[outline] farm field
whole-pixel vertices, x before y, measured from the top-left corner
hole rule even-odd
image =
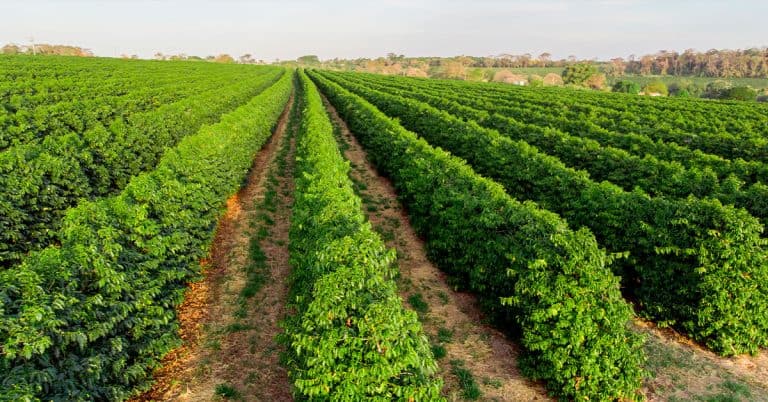
[[[52,57],[1,56],[0,68],[0,400],[235,400],[742,401],[768,400],[768,204],[768,106],[758,103],[648,98],[618,94],[261,66]]]

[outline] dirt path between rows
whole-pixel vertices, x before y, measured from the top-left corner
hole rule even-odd
[[[452,366],[458,361],[463,361],[463,366],[471,372],[482,393],[479,400],[496,401],[550,401],[542,384],[531,381],[522,376],[515,364],[521,349],[495,329],[483,323],[484,318],[473,295],[454,291],[443,273],[427,259],[424,243],[416,234],[410,224],[406,211],[401,207],[392,184],[385,178],[378,175],[374,167],[367,161],[365,152],[331,105],[324,99],[329,114],[340,132],[338,137],[345,156],[352,164],[351,176],[364,203],[368,218],[390,247],[396,247],[401,276],[398,281],[398,290],[408,306],[421,306],[417,311],[425,309],[418,299],[427,303],[426,312],[419,313],[423,327],[433,344],[440,344],[445,348],[446,356],[439,360],[440,372],[445,381],[444,394],[450,401],[464,400],[457,378],[452,372]]]
[[[652,323],[636,318],[633,329],[647,336],[645,351],[648,359],[646,367],[652,376],[645,381],[644,390],[649,402],[675,401],[712,401],[721,402],[742,401],[746,402],[759,401],[768,401],[768,353],[764,350],[756,356],[745,355],[731,358],[722,357],[696,344],[686,337],[669,328],[659,328]]]
[[[292,95],[270,140],[257,154],[245,186],[227,201],[225,215],[219,220],[209,262],[204,260],[204,279],[191,285],[178,311],[184,345],[172,352],[163,360],[163,367],[155,372],[156,384],[148,391],[132,401],[172,400],[177,401],[207,401],[228,398],[250,401],[292,401],[291,388],[285,368],[279,362],[280,346],[274,338],[282,331],[278,324],[286,314],[285,302],[288,294],[288,231],[293,188],[293,137],[287,134],[294,98]],[[266,263],[263,285],[252,297],[243,298],[241,290],[250,283],[246,268],[251,264],[251,240],[259,230],[268,230],[270,234],[258,242]],[[260,208],[271,177],[277,181],[276,207],[269,217],[272,225],[259,226]],[[288,157],[282,177],[275,175],[278,156]],[[291,147],[287,154],[278,151],[285,146]]]

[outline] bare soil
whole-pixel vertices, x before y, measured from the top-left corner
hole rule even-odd
[[[763,351],[756,356],[745,355],[731,358],[721,357],[697,344],[670,328],[659,328],[652,323],[636,319],[634,325],[635,329],[647,337],[645,349],[648,360],[646,367],[652,375],[644,383],[644,391],[649,401],[764,401],[768,401],[768,352]]]
[[[132,401],[172,400],[177,401],[208,401],[220,399],[226,391],[233,392],[236,399],[250,401],[292,401],[291,388],[285,368],[279,362],[280,347],[275,338],[282,331],[278,324],[286,314],[289,267],[287,245],[293,182],[292,178],[293,152],[289,152],[287,170],[282,177],[278,177],[279,187],[287,190],[278,192],[277,209],[271,216],[274,224],[269,226],[270,236],[260,242],[269,268],[269,277],[256,295],[246,300],[246,308],[242,309],[240,292],[246,284],[250,241],[256,235],[258,206],[264,195],[269,167],[274,167],[279,148],[284,145],[293,148],[293,141],[286,142],[286,133],[293,100],[293,95],[287,105],[270,140],[256,156],[246,184],[239,192],[227,200],[225,213],[219,222],[209,260],[203,262],[204,276],[200,282],[190,283],[183,302],[177,310],[181,325],[180,334],[184,344],[166,356],[162,367],[155,372],[155,386]],[[245,317],[239,316],[238,310],[246,311]]]
[[[444,394],[450,401],[463,400],[462,391],[455,376],[451,372],[451,360],[461,360],[474,377],[482,392],[480,400],[497,401],[550,401],[542,384],[531,381],[522,376],[516,366],[516,360],[521,348],[505,337],[502,333],[483,323],[484,318],[475,298],[469,294],[454,291],[443,273],[427,259],[424,243],[416,234],[411,226],[406,212],[400,204],[392,184],[385,178],[378,175],[374,167],[367,162],[366,154],[333,107],[325,100],[328,111],[340,131],[340,140],[345,157],[352,163],[351,176],[364,202],[368,218],[390,247],[397,248],[401,278],[397,281],[400,295],[406,301],[418,294],[428,305],[428,312],[419,314],[422,324],[433,343],[442,343],[446,349],[447,355],[439,361],[440,373],[445,381]],[[439,342],[438,332],[442,330],[445,338],[450,330],[450,341]]]

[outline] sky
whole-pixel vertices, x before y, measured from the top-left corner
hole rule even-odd
[[[739,49],[768,46],[768,0],[713,1],[709,0],[478,0],[474,1],[440,0],[315,1],[301,0],[101,0],[0,0],[0,43],[29,44],[32,37],[36,43],[67,44],[85,47],[100,56],[138,55],[147,59],[156,52],[204,56],[226,53],[236,57],[246,53],[266,61],[295,59],[299,56],[313,54],[323,59],[336,58],[379,57],[391,52],[408,56],[482,56],[550,52],[556,60],[573,55],[581,59],[605,59],[654,53],[660,50]]]

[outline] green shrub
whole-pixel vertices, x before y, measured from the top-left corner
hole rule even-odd
[[[608,182],[599,183],[591,180],[587,173],[570,168],[557,158],[545,154],[524,141],[515,141],[492,130],[481,127],[474,121],[467,121],[420,102],[345,82],[347,87],[364,96],[406,127],[417,132],[426,140],[464,158],[479,172],[502,183],[511,195],[539,203],[560,214],[573,224],[587,227],[594,231],[601,243],[616,253],[628,252],[629,258],[620,261],[616,269],[639,300],[642,313],[663,325],[673,325],[719,353],[726,355],[753,352],[768,344],[768,268],[761,223],[745,211],[710,199],[650,197],[640,190],[628,192]],[[764,185],[756,185],[739,195],[742,203],[758,202],[767,193]],[[477,118],[481,119],[488,113],[480,111]]]
[[[754,101],[756,100],[757,96],[757,91],[750,87],[738,86],[740,87],[733,87],[726,90],[721,95],[720,99],[727,100]]]
[[[637,390],[642,380],[640,340],[626,328],[632,313],[619,292],[618,281],[606,267],[607,257],[588,230],[571,231],[563,219],[530,203],[521,203],[509,197],[500,185],[477,175],[465,162],[431,146],[386,116],[366,101],[327,79],[320,73],[312,72],[311,76],[345,119],[378,169],[392,180],[417,232],[424,237],[430,259],[476,293],[489,312],[523,334],[521,343],[526,353],[520,363],[525,374],[533,378],[546,380],[548,388],[563,398],[583,399],[638,398]]]
[[[613,85],[612,90],[614,92],[624,93],[635,94],[635,95],[639,93],[641,89],[639,84],[633,81],[622,80],[617,82]]]
[[[657,94],[664,96],[669,96],[669,91],[667,85],[661,81],[657,80],[649,83],[644,86],[642,90],[646,95]]]
[[[287,360],[297,399],[330,400],[440,400],[441,380],[435,376],[437,369],[428,341],[415,314],[404,309],[393,280],[396,273],[394,250],[389,250],[365,220],[360,199],[355,194],[349,174],[349,165],[342,157],[334,139],[332,126],[326,114],[318,92],[304,74],[300,73],[300,106],[304,113],[297,141],[297,175],[290,234],[292,301],[296,314],[287,320],[285,340],[288,346]]]
[[[263,74],[257,74],[243,82],[238,82],[204,92],[145,112],[128,115],[113,121],[107,126],[98,124],[82,132],[68,131],[59,135],[50,135],[41,141],[25,143],[0,152],[0,269],[8,268],[19,262],[26,253],[56,242],[55,237],[68,208],[74,207],[80,199],[95,199],[117,193],[125,187],[131,178],[156,166],[164,152],[185,137],[194,134],[205,124],[214,123],[221,115],[241,105],[274,83],[283,71],[270,69]]]
[[[238,190],[253,162],[253,155],[265,142],[290,96],[291,77],[286,73],[279,81],[243,106],[221,118],[218,124],[205,127],[164,154],[156,169],[133,178],[119,195],[93,202],[83,202],[69,211],[56,236],[60,244],[30,254],[18,267],[0,272],[0,341],[4,353],[0,359],[0,400],[122,400],[147,384],[164,354],[180,343],[175,308],[181,301],[188,282],[199,274],[200,259],[206,256],[227,197]]]
[[[592,63],[576,63],[567,66],[562,73],[563,80],[565,84],[583,85],[591,77],[599,73],[597,69]]]

